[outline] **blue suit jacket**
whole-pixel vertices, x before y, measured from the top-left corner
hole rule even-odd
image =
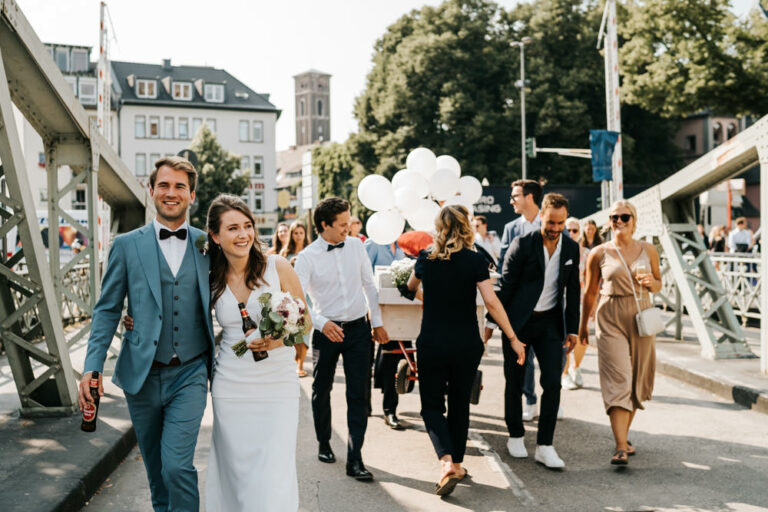
[[[94,309],[88,346],[83,372],[96,371],[102,372],[106,354],[121,319],[124,300],[128,296],[128,314],[134,318],[135,324],[134,330],[125,332],[123,341],[112,381],[128,394],[135,394],[141,389],[153,362],[161,329],[162,306],[159,253],[153,224],[149,223],[143,227],[115,238],[109,255],[108,264],[103,278],[101,295]],[[214,340],[210,310],[209,255],[203,255],[193,244],[201,236],[205,236],[203,231],[190,226],[189,230],[194,256],[207,336],[210,341],[211,356],[214,352]],[[210,376],[211,357],[208,360]]]
[[[525,234],[523,231],[523,224],[525,221],[525,217],[521,214],[516,220],[511,221],[505,225],[501,242],[498,270],[502,272],[505,259],[505,254],[515,238]],[[539,229],[541,224],[540,218],[537,216],[533,223],[536,229]]]

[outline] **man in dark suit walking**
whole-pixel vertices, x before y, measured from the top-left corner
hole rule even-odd
[[[540,409],[535,460],[551,468],[563,468],[564,464],[552,445],[560,398],[563,346],[570,351],[576,345],[579,320],[580,287],[578,274],[579,244],[562,234],[568,214],[568,200],[560,194],[551,193],[544,196],[540,211],[541,229],[514,239],[506,253],[498,295],[507,312],[514,331],[521,342],[532,347],[540,368],[540,383],[543,390]],[[508,338],[502,336],[505,379],[505,419],[510,437],[506,446],[513,457],[525,458],[528,454],[524,444],[524,429],[522,419],[522,395],[524,367],[517,364],[517,357]]]

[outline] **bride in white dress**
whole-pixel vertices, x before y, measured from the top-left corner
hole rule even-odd
[[[212,394],[214,419],[206,486],[206,512],[274,511],[279,512],[298,510],[298,489],[295,458],[299,410],[299,385],[294,363],[294,349],[283,345],[282,341],[269,338],[258,339],[248,344],[251,351],[268,350],[269,357],[256,363],[249,352],[238,359],[230,347],[244,337],[238,303],[245,303],[247,310],[258,326],[261,308],[258,298],[264,292],[282,290],[296,297],[304,297],[297,274],[285,259],[276,255],[264,256],[258,244],[254,245],[255,234],[253,217],[245,204],[235,196],[221,195],[212,203],[208,215],[208,227],[215,245],[211,250],[211,286],[216,317],[223,330],[222,341],[215,361]]]

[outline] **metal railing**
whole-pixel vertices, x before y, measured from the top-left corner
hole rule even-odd
[[[762,321],[762,312],[760,306],[760,296],[762,284],[762,277],[760,255],[751,253],[710,253],[710,257],[716,269],[728,301],[731,305],[737,317],[741,319],[742,325],[746,326],[749,320]],[[679,304],[677,285],[669,270],[669,266],[666,257],[661,254],[662,291],[655,296],[656,303],[670,310],[676,311],[683,308]],[[709,306],[713,299],[708,293],[703,293],[703,286],[697,286],[697,291],[704,305]],[[691,253],[684,255],[684,259],[690,263],[694,258]]]

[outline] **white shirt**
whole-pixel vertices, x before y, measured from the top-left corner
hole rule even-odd
[[[480,235],[480,233],[475,233],[475,243],[482,247],[498,262],[499,257],[501,248],[501,243],[497,236],[490,232],[488,232],[488,236],[485,238]]]
[[[739,229],[737,228],[729,233],[728,238],[728,247],[731,252],[736,252],[737,248],[737,244],[745,244],[751,247],[752,243],[752,234],[750,230],[746,229]]]
[[[357,238],[347,236],[344,247],[328,251],[329,244],[321,236],[313,242],[296,257],[295,269],[303,289],[309,296],[312,302],[310,312],[315,329],[321,331],[327,321],[350,321],[365,316],[370,309],[372,327],[379,327],[383,325],[376,287],[370,261],[361,241]]]
[[[522,216],[523,220],[521,226],[522,232],[520,236],[525,235],[531,232],[539,230],[541,225],[540,212],[539,211],[531,222],[527,220],[524,215]]]
[[[169,231],[174,231],[161,224],[157,219],[153,219],[153,223],[158,243],[168,265],[174,277],[175,277],[181,265],[187,248],[189,233],[187,221],[177,229],[187,229],[187,240],[181,240],[174,235],[164,240],[160,240],[160,229],[169,229]]]
[[[538,301],[533,310],[537,312],[544,312],[552,309],[557,305],[558,291],[558,282],[560,257],[563,235],[561,234],[558,240],[556,248],[551,257],[547,248],[543,246],[545,266],[544,285]]]

